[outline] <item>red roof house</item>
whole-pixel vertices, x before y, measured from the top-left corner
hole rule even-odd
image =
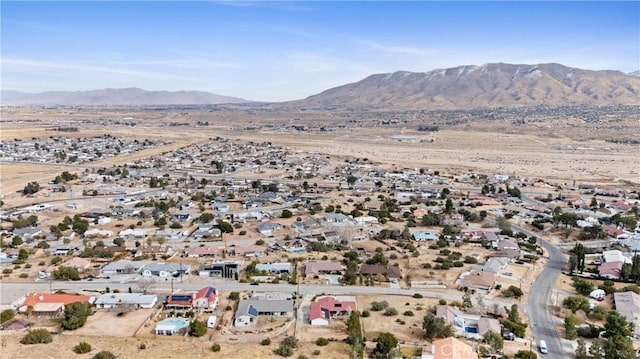
[[[328,325],[331,318],[342,316],[357,309],[356,302],[350,301],[340,301],[331,296],[325,296],[315,301],[310,304],[310,321],[312,325]]]

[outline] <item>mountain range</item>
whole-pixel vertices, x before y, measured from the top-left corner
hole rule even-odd
[[[362,107],[418,108],[459,108],[546,105],[588,104],[593,105],[640,104],[640,77],[616,71],[596,71],[573,68],[558,64],[519,65],[499,63],[492,63],[479,66],[462,66],[425,72],[413,72],[401,71],[392,73],[372,75],[358,82],[333,88],[299,101],[288,102],[293,106],[339,106]]]
[[[330,107],[371,108],[410,108],[441,109],[545,105],[552,106],[572,104],[604,105],[625,104],[640,104],[640,70],[629,74],[611,70],[597,71],[574,68],[552,63],[535,65],[492,63],[479,66],[465,66],[421,72],[400,71],[392,73],[370,75],[361,81],[332,88],[304,99],[273,104],[289,108]],[[46,105],[87,105],[91,106],[108,105],[188,105],[234,103],[247,103],[251,101],[238,98],[197,91],[148,91],[137,88],[123,88],[68,92],[60,91],[31,94],[12,91],[2,91],[0,103],[15,105],[41,104]]]
[[[178,91],[174,92],[164,91],[148,91],[138,88],[126,88],[116,89],[109,88],[100,90],[78,91],[53,91],[33,94],[14,91],[2,91],[0,102],[4,104],[21,105],[58,105],[81,106],[118,105],[132,106],[155,105],[183,105],[206,104],[239,103],[246,103],[251,101],[239,98],[219,95],[207,92],[197,91]]]

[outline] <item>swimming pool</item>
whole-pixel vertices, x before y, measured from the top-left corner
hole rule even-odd
[[[173,335],[186,329],[189,325],[189,321],[184,319],[176,318],[168,318],[163,320],[156,325],[155,331],[157,335]]]

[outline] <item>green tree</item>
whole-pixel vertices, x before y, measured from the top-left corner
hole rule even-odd
[[[73,267],[62,266],[52,271],[51,275],[53,279],[58,280],[80,280],[80,276],[77,268]]]
[[[577,337],[577,332],[576,325],[580,323],[577,317],[573,315],[570,315],[565,318],[564,322],[565,334],[565,338],[571,340],[575,340]]]
[[[633,332],[633,323],[628,322],[626,318],[618,313],[616,310],[610,310],[608,314],[604,326],[605,332],[603,336],[608,339],[607,340],[604,346],[604,358],[607,359],[631,358],[635,355],[632,343],[630,337]]]
[[[206,324],[203,322],[196,319],[197,320],[193,320],[190,324],[190,329],[189,334],[192,336],[196,337],[200,337],[206,334],[207,330]]]
[[[380,333],[376,340],[376,346],[374,350],[374,354],[379,354],[384,355],[388,354],[392,350],[397,347],[398,343],[397,338],[393,334],[388,332],[383,332],[385,333]]]
[[[506,218],[503,216],[497,216],[495,219],[496,226],[502,231],[506,231],[511,229],[511,225],[507,218]]]
[[[603,354],[604,356],[603,350],[599,342],[598,341],[594,341],[589,348],[588,352],[592,359],[603,359]]]
[[[218,220],[217,223],[218,226],[220,230],[224,233],[232,233],[234,230],[233,226],[229,223],[222,220]]]
[[[88,303],[75,302],[70,304],[65,305],[64,318],[62,323],[62,327],[67,330],[74,330],[84,326],[89,315],[91,311]]]
[[[573,285],[577,292],[580,294],[587,296],[594,290],[594,286],[592,282],[577,277],[573,277]]]
[[[587,359],[589,358],[584,340],[578,338],[577,342],[577,346],[575,354],[576,354],[576,359]]]
[[[445,213],[450,214],[453,212],[453,203],[451,199],[452,198],[447,198],[445,202]]]
[[[0,312],[0,323],[3,323],[14,318],[15,314],[15,311],[12,309],[7,309]]]
[[[571,296],[563,299],[563,307],[570,309],[575,314],[579,309],[586,313],[589,313],[590,305],[588,299],[582,296]]]
[[[294,215],[293,214],[290,210],[284,209],[281,213],[281,218],[290,218]]]
[[[492,349],[492,352],[496,353],[503,349],[504,345],[504,340],[502,336],[500,334],[490,330],[484,334],[483,338],[483,342],[487,343]]]
[[[443,318],[435,316],[434,314],[428,313],[423,319],[423,328],[425,332],[425,337],[429,340],[444,338],[448,337],[453,335],[453,327],[445,322]]]

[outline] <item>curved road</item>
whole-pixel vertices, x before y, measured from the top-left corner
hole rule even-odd
[[[565,258],[561,251],[554,245],[540,238],[537,234],[516,225],[511,225],[515,230],[520,231],[530,236],[532,235],[538,238],[539,245],[547,251],[549,257],[549,261],[532,286],[528,298],[527,312],[529,316],[529,320],[535,342],[536,348],[540,340],[544,340],[548,348],[548,357],[553,358],[564,358],[568,355],[563,348],[562,343],[555,329],[554,321],[549,306],[553,287],[555,282],[565,263]]]

